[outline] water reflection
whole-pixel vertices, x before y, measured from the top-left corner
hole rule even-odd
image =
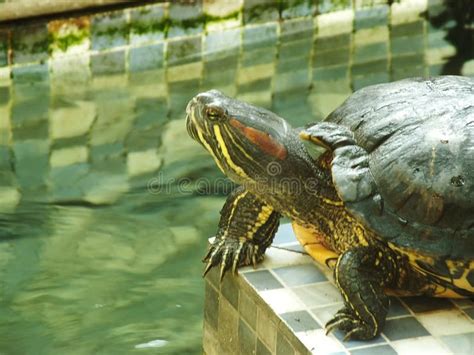
[[[374,21],[374,14],[369,11],[356,18],[344,15],[319,19],[316,35],[313,19],[272,23],[207,34],[203,42],[201,36],[169,40],[165,52],[162,43],[89,55],[83,54],[54,58],[51,62],[17,67],[12,70],[12,78],[1,81],[0,168],[0,352],[46,354],[65,352],[77,354],[146,352],[155,353],[200,353],[203,292],[201,257],[204,253],[207,238],[213,234],[228,185],[214,182],[223,178],[207,153],[188,137],[184,122],[184,109],[188,100],[200,91],[216,87],[227,94],[274,110],[296,126],[322,118],[344,100],[354,88],[411,75],[428,75],[444,64],[440,58],[430,59],[430,48],[417,45],[425,42],[424,20],[416,17],[407,23],[389,25],[388,20]],[[160,52],[163,58],[148,65],[147,58]],[[127,73],[121,72],[123,58],[128,58]],[[187,182],[185,192],[178,184]]]

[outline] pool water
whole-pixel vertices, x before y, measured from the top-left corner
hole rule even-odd
[[[0,72],[1,91],[0,202],[0,354],[53,354],[132,353],[201,354],[203,291],[201,258],[205,253],[208,238],[215,232],[220,209],[231,185],[216,168],[210,156],[186,134],[184,112],[187,101],[198,92],[212,88],[220,89],[227,94],[271,109],[287,119],[295,126],[322,119],[355,89],[374,83],[391,81],[409,76],[446,74],[447,57],[456,55],[456,48],[445,38],[447,29],[433,26],[420,16],[405,24],[389,25],[385,6],[383,12],[354,20],[344,12],[336,19],[330,17],[319,20],[317,35],[314,20],[308,18],[280,23],[274,22],[202,35],[176,38],[149,46],[121,48],[103,52],[54,58],[48,63],[14,67],[11,73]],[[386,20],[374,21],[375,16],[381,16]]]

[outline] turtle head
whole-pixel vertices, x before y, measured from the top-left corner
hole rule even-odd
[[[219,167],[230,179],[239,184],[249,184],[254,186],[257,181],[263,189],[267,189],[269,178],[272,178],[272,183],[277,185],[279,180],[288,178],[301,179],[301,174],[311,174],[312,165],[297,132],[282,118],[267,110],[228,97],[215,89],[199,94],[190,101],[187,107],[187,129],[190,136],[201,144],[213,157]],[[268,190],[262,193],[269,194]]]

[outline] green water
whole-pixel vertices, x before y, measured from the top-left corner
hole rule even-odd
[[[208,237],[214,233],[222,203],[229,188],[205,151],[187,136],[184,123],[184,109],[188,100],[198,92],[213,88],[274,110],[296,126],[323,118],[357,87],[407,76],[437,74],[442,71],[443,65],[414,60],[428,54],[429,48],[414,48],[415,53],[393,55],[387,43],[380,43],[374,59],[368,59],[364,68],[355,57],[352,63],[339,61],[342,53],[348,57],[358,52],[352,48],[354,38],[351,34],[337,36],[327,41],[314,41],[312,30],[293,33],[277,40],[275,25],[258,35],[249,30],[242,35],[243,45],[225,52],[190,55],[183,63],[196,63],[191,78],[176,78],[172,67],[110,75],[79,74],[62,76],[41,65],[25,70],[17,69],[0,102],[8,117],[2,115],[0,155],[0,354],[104,354],[135,353],[200,354],[203,299],[202,262]],[[423,30],[412,37],[404,35],[392,42],[409,46],[427,33]],[[404,67],[396,66],[396,58],[405,58]],[[375,48],[372,44],[361,57]],[[336,49],[327,46],[332,40]],[[420,19],[421,28],[428,25]]]

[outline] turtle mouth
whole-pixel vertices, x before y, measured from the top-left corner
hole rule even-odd
[[[194,106],[196,103],[196,101],[194,97],[188,104],[186,108],[186,128],[188,133],[191,138],[199,142],[198,134],[194,116]]]
[[[189,115],[187,115],[186,118],[186,128],[188,133],[191,138],[199,142],[197,130],[195,125]]]

